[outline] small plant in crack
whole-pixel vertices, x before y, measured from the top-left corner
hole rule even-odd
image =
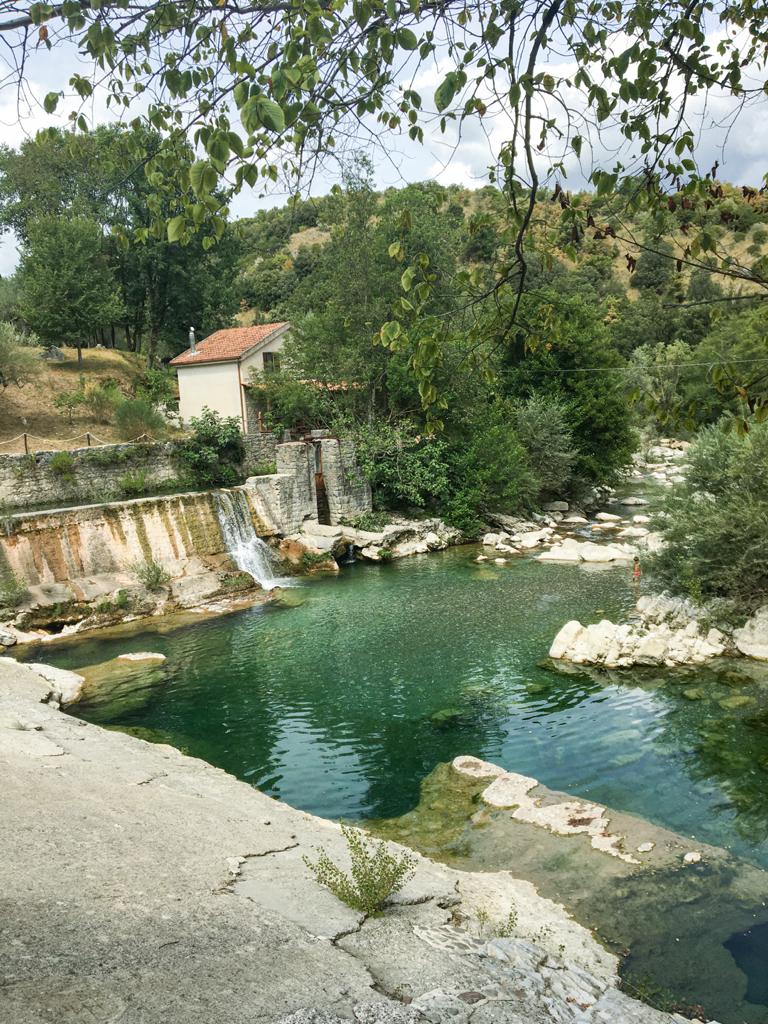
[[[361,831],[347,826],[341,826],[347,845],[351,863],[351,870],[348,874],[332,861],[327,853],[321,850],[315,862],[305,856],[304,861],[319,883],[330,890],[337,898],[353,909],[371,916],[381,913],[391,897],[401,890],[414,873],[417,858],[407,852],[400,855],[392,853],[385,842],[368,840]]]
[[[484,907],[479,907],[475,912],[475,920],[477,924],[478,935],[481,939],[489,936],[493,938],[510,938],[516,934],[518,919],[517,910],[513,907],[503,920],[493,920],[488,910]]]

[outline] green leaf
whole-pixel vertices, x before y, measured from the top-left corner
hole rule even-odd
[[[186,223],[185,218],[182,214],[171,219],[167,225],[167,236],[169,242],[175,242],[179,240],[184,232]]]
[[[581,156],[582,149],[582,145],[583,141],[581,135],[575,135],[571,141],[571,145],[578,158]]]
[[[415,274],[415,269],[412,267],[407,267],[401,276],[400,284],[404,291],[409,291],[412,285]]]
[[[233,97],[238,109],[242,108],[249,98],[249,84],[245,81],[238,82],[233,91]]]
[[[277,132],[282,132],[285,128],[285,116],[284,112],[278,103],[263,97],[259,97],[256,101],[256,109],[257,115],[263,126],[268,129]]]
[[[399,28],[396,33],[397,42],[401,48],[410,51],[415,50],[418,46],[418,40],[415,34],[412,30],[405,28]]]
[[[43,103],[44,109],[46,113],[53,113],[56,109],[61,94],[56,92],[49,92],[45,97]]]
[[[456,75],[454,72],[450,72],[445,79],[437,89],[434,95],[435,104],[438,112],[444,111],[451,103],[456,93],[456,85],[457,87]]]

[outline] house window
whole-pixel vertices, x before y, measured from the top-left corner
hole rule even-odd
[[[275,373],[280,371],[280,355],[276,352],[264,352],[263,357],[264,373]]]

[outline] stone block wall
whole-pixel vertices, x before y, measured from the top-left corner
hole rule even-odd
[[[257,467],[276,462],[277,456],[278,436],[274,433],[257,433],[248,433],[244,434],[245,458],[244,464],[247,474],[252,473]]]
[[[364,478],[357,464],[354,447],[351,441],[332,439],[324,439],[318,442],[321,452],[323,474],[332,524],[336,525],[344,518],[350,519],[372,509],[372,498],[370,486]]]
[[[0,510],[5,513],[32,508],[80,505],[115,500],[126,496],[125,484],[132,479],[145,479],[147,490],[168,488],[177,478],[177,469],[174,463],[175,444],[139,443],[76,449],[66,452],[40,452],[33,454],[0,454]]]

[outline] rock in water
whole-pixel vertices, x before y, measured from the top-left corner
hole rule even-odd
[[[147,661],[152,661],[163,662],[167,660],[164,654],[156,652],[129,652],[117,656],[117,660],[132,661],[136,662]]]
[[[746,656],[760,660],[768,660],[768,604],[761,608],[747,621],[743,627],[734,632],[734,640],[739,651]]]

